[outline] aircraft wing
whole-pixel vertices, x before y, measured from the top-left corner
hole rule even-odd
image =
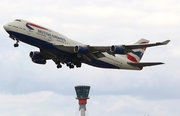
[[[127,45],[120,45],[106,46],[89,46],[90,51],[95,52],[96,51],[103,52],[107,52],[111,54],[112,54],[113,50],[112,51],[112,47],[116,47],[120,48],[126,52],[127,54],[127,52],[131,52],[134,50],[132,49],[144,48],[156,46],[169,44],[168,43],[171,41],[169,40],[165,40],[167,41],[153,43],[147,44],[141,44]]]
[[[116,47],[119,49],[119,48],[123,51],[122,54],[124,53],[131,52],[134,50],[132,49],[144,48],[156,46],[169,44],[168,43],[171,41],[169,40],[165,40],[167,41],[153,43],[147,44],[142,44],[126,45],[121,45],[105,46],[94,46],[78,44],[74,45],[75,44],[65,45],[61,45],[53,44],[55,47],[64,51],[71,53],[79,53],[78,49],[79,50],[87,50],[89,54],[90,53],[103,52],[106,52],[112,55],[115,54],[116,54],[112,49]]]
[[[163,64],[165,63],[159,62],[139,62],[141,63],[128,62],[128,64],[136,67],[142,67],[151,66]]]
[[[126,49],[134,49],[143,48],[157,46],[162,45],[166,45],[171,41],[169,40],[165,40],[167,41],[153,43],[147,44],[139,44],[135,45],[137,44],[133,45],[124,45],[122,46]]]

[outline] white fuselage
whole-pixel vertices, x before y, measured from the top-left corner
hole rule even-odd
[[[18,40],[37,47],[39,48],[44,47],[42,48],[53,49],[60,49],[58,50],[62,52],[58,53],[64,55],[70,54],[73,52],[71,51],[66,50],[66,46],[75,46],[79,45],[82,46],[86,46],[86,45],[68,38],[54,31],[29,22],[24,20],[16,20],[14,21],[9,23],[5,25],[4,26],[5,30],[9,33],[11,38],[15,40],[18,39]],[[84,63],[97,67],[108,68],[126,69],[139,70],[141,69],[139,67],[135,67],[128,64],[127,63],[127,62],[131,62],[127,59],[126,55],[111,55],[106,52],[102,52],[102,53],[105,57],[94,57],[90,59],[89,58],[85,58]],[[61,45],[65,47],[63,49],[56,46],[57,45]]]

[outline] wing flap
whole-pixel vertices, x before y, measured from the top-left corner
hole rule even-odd
[[[128,62],[128,64],[136,67],[142,67],[151,66],[164,64],[165,63],[159,62],[144,62],[138,63]]]
[[[75,45],[58,45],[54,44],[54,48],[55,47],[66,52],[73,53],[74,53],[74,49]]]

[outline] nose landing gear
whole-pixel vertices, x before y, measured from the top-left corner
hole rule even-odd
[[[14,47],[18,47],[19,45],[20,44],[16,43],[15,42]]]
[[[14,47],[18,47],[19,45],[19,43],[18,45],[19,41],[20,40],[16,39],[16,44],[15,42]]]
[[[16,37],[12,35],[8,36],[14,40],[16,40],[16,44],[15,42],[14,47],[18,47],[19,46],[18,42],[19,44],[19,40],[15,38]]]

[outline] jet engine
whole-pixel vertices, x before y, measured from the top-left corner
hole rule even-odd
[[[83,54],[87,54],[88,53],[88,49],[84,47],[80,46],[75,46],[74,49],[75,54],[76,53]]]
[[[36,51],[31,51],[29,55],[34,63],[41,64],[46,64],[46,60],[42,54],[40,52]]]
[[[112,45],[110,49],[111,52],[115,54],[125,54],[125,51],[123,47],[121,46]]]

